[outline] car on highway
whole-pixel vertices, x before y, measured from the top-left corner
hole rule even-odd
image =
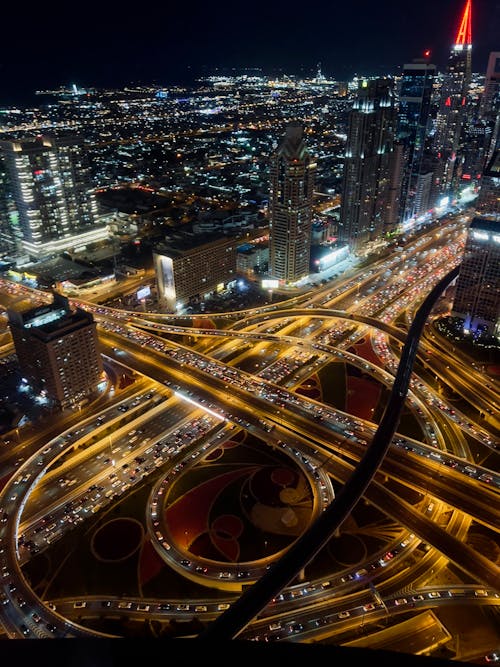
[[[132,607],[132,603],[130,602],[122,601],[118,603],[118,608],[121,609],[131,609]]]
[[[484,657],[485,661],[489,663],[492,662],[496,662],[500,661],[500,649],[499,651],[495,651],[487,654]]]

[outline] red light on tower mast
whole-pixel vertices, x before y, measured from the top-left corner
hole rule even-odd
[[[430,57],[431,53],[432,52],[428,49],[424,51],[424,57],[426,58]]]
[[[472,6],[472,0],[467,0],[455,41],[455,44],[460,45],[471,45],[472,43],[471,20]]]

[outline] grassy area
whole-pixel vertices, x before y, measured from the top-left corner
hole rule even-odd
[[[318,370],[318,376],[321,383],[322,395],[322,399],[324,403],[340,410],[345,410],[346,383],[345,364],[341,362],[332,362],[322,367]]]
[[[405,407],[402,412],[400,421],[397,430],[398,433],[413,439],[423,441],[424,439],[424,434],[420,424],[413,412]]]

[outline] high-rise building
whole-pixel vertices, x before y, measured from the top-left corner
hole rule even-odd
[[[435,174],[436,190],[438,194],[447,196],[453,192],[456,188],[461,176],[462,144],[462,129],[465,118],[471,72],[472,35],[471,30],[472,0],[467,0],[454,43],[451,49],[446,69],[441,82],[439,108],[436,120],[436,129],[433,142],[436,159]]]
[[[487,153],[487,159],[490,159],[495,149],[499,147],[500,135],[500,52],[490,52],[485,79],[484,90],[481,101],[480,114],[483,121],[488,124],[491,129],[491,138]]]
[[[24,312],[8,309],[9,324],[22,376],[39,391],[43,392],[62,408],[78,404],[95,392],[99,383],[102,379],[102,362],[99,350],[96,327],[92,314],[79,308],[71,310],[67,298],[54,292],[53,303],[36,307]]]
[[[295,120],[287,126],[283,140],[271,157],[270,172],[270,194],[269,205],[270,219],[269,236],[270,258],[269,275],[285,284],[295,283],[309,274],[313,196],[316,168],[316,164],[305,143],[303,125]]]
[[[482,173],[487,160],[492,138],[492,125],[478,116],[477,111],[473,115],[465,120],[462,131],[463,135],[462,160],[461,167],[461,184],[469,184],[478,187],[481,183]]]
[[[413,217],[417,217],[428,210],[430,192],[428,184],[432,170],[430,168],[427,142],[434,80],[436,72],[436,66],[428,62],[426,58],[415,59],[410,63],[404,65],[400,85],[397,136],[398,140],[402,142],[404,154],[404,165],[402,178],[400,202],[400,217],[403,222]]]
[[[475,217],[470,225],[457,281],[452,311],[452,315],[464,318],[464,331],[482,332],[500,337],[500,221]]]
[[[482,184],[477,201],[476,208],[477,212],[483,217],[500,220],[500,148],[497,148],[483,170],[481,182]]]
[[[35,138],[0,142],[0,157],[3,163],[5,195],[9,202],[9,216],[0,230],[8,248],[14,246],[18,252],[27,254],[35,260],[69,249],[107,238],[108,234],[105,222],[98,216],[97,204],[92,191],[90,168],[82,139],[75,136],[57,137],[39,136]]]
[[[484,91],[481,100],[481,115],[486,118],[497,115],[500,102],[500,52],[490,52],[488,62],[485,78]]]
[[[402,164],[401,155],[402,145],[395,145],[396,119],[393,84],[391,79],[364,80],[360,82],[357,97],[349,114],[348,130],[344,162],[339,229],[339,242],[348,244],[354,252],[361,251],[365,243],[378,240],[386,233],[393,230],[398,223],[400,182]]]

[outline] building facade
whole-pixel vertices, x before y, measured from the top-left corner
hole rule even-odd
[[[193,298],[202,298],[214,291],[223,289],[226,284],[236,279],[236,261],[238,241],[222,236],[209,241],[202,242],[195,245],[195,239],[179,239],[168,243],[160,244],[154,249],[153,254],[158,296],[161,306],[168,312],[175,312],[180,305],[185,305]]]
[[[270,276],[284,284],[292,284],[307,276],[309,272],[313,197],[316,168],[316,164],[305,145],[302,123],[292,122],[287,126],[284,138],[271,158],[270,171],[270,189],[269,212],[270,217],[269,234],[270,263],[269,270]]]
[[[481,100],[481,113],[482,117],[487,118],[495,117],[498,112],[498,106],[500,102],[500,51],[495,52],[490,52],[485,76],[484,91]]]
[[[421,215],[429,209],[429,202],[430,190],[428,183],[432,178],[432,171],[430,163],[429,147],[427,143],[434,81],[436,73],[436,66],[423,59],[414,59],[412,63],[405,63],[400,85],[397,136],[398,140],[403,143],[404,162],[401,187],[400,206],[400,218],[402,222]]]
[[[487,154],[487,159],[490,159],[495,149],[499,147],[500,135],[500,52],[490,52],[485,79],[484,90],[481,101],[480,115],[483,120],[491,129],[491,136],[490,143]]]
[[[476,207],[477,212],[483,217],[487,217],[496,220],[500,220],[500,148],[496,148],[491,158],[483,170],[481,182],[482,183],[477,202]]]
[[[481,332],[500,338],[500,220],[475,217],[470,225],[463,256],[458,276],[452,310],[453,315],[464,319],[464,331]]]
[[[393,83],[389,78],[361,81],[357,96],[349,115],[348,130],[344,162],[339,229],[339,240],[341,244],[348,244],[353,252],[360,252],[365,244],[371,241],[376,241],[395,228],[399,217],[399,195],[401,183],[402,157],[402,144],[395,144],[396,118]]]
[[[38,391],[43,392],[62,408],[77,405],[97,390],[97,386],[102,379],[103,370],[95,323],[92,314],[77,308],[71,311],[67,298],[55,292],[53,303],[22,312],[8,310],[9,324],[20,368],[23,375]]]
[[[8,203],[9,216],[3,223],[1,233],[9,248],[14,248],[20,253],[25,253],[35,260],[109,237],[106,225],[99,216],[90,178],[90,168],[81,138],[75,136],[59,137],[39,136],[35,138],[0,142],[0,155],[4,175],[3,194]]]

